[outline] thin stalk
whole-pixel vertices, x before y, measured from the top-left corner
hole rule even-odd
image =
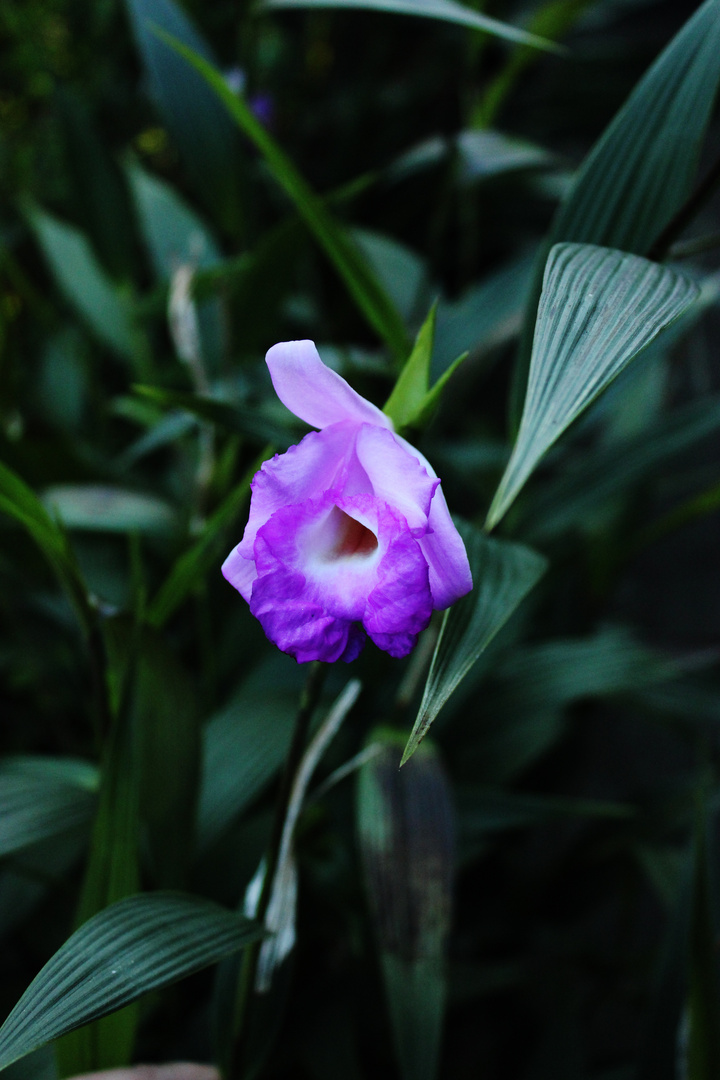
[[[285,823],[296,773],[303,756],[312,719],[319,700],[328,669],[328,665],[318,660],[311,663],[301,698],[292,741],[284,769],[278,792],[272,829],[265,862],[265,874],[256,912],[254,917],[260,924],[264,923],[271,897],[280,851]],[[242,1048],[248,1014],[255,984],[261,942],[255,942],[244,951],[238,984],[233,1025],[235,1042],[234,1055],[235,1068],[230,1071],[235,1073],[242,1060]]]

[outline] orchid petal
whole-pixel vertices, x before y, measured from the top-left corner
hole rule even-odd
[[[430,531],[417,541],[428,564],[430,585],[434,607],[443,610],[471,591],[473,583],[468,559],[464,544],[451,518],[442,489],[437,488],[430,508],[429,523]]]
[[[422,463],[415,455],[409,454],[394,433],[373,425],[363,424],[358,431],[355,447],[357,458],[370,479],[373,494],[381,500],[395,507],[405,518],[410,529],[418,537],[427,531],[429,514],[434,493],[440,482]]]
[[[340,422],[350,421],[355,424],[367,423],[392,430],[392,421],[375,406],[360,395],[338,374],[323,363],[313,342],[308,340],[277,343],[266,353],[266,361],[276,393],[285,406],[298,417],[314,427],[321,429]]]

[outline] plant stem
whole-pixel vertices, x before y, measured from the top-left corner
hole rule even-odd
[[[315,660],[310,665],[306,682],[302,692],[292,740],[278,791],[272,830],[265,861],[265,873],[256,911],[254,917],[260,924],[264,922],[271,898],[285,821],[295,776],[303,755],[311,722],[319,700],[329,665]],[[253,995],[261,942],[255,942],[244,951],[238,983],[234,1013],[233,1032],[234,1046],[232,1075],[236,1075],[242,1063],[242,1049],[250,1003]]]

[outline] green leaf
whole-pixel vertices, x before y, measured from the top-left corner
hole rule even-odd
[[[445,941],[450,924],[454,837],[454,822],[448,784],[434,748],[426,742],[405,769],[397,770],[403,739],[399,733],[381,729],[372,733],[369,740],[381,750],[360,768],[357,795],[357,830],[372,921],[379,949],[396,1050],[404,1080],[433,1080],[437,1073],[446,990],[444,967]]]
[[[176,512],[168,503],[157,497],[107,485],[83,484],[57,485],[45,490],[42,497],[45,505],[56,513],[67,528],[72,529],[115,533],[134,532],[145,534],[168,534],[176,530],[178,522]]]
[[[148,991],[160,989],[235,952],[262,936],[257,925],[199,897],[168,893],[132,896],[102,911],[80,927],[40,971],[0,1029],[0,1069],[47,1042],[126,1005]]]
[[[167,409],[184,409],[200,419],[215,424],[229,431],[240,434],[259,442],[272,442],[282,447],[288,447],[292,437],[291,430],[270,419],[266,419],[258,410],[231,404],[225,401],[184,391],[167,390],[156,386],[135,385],[133,389],[135,393]]]
[[[455,360],[431,388],[429,384],[437,307],[435,302],[418,334],[412,351],[383,410],[391,418],[397,430],[423,424],[437,403],[446,382],[468,354],[464,353]]]
[[[97,771],[89,764],[81,760],[38,757],[12,757],[0,761],[0,858],[15,853],[47,839],[56,838],[69,831],[90,826],[95,808],[98,779]]]
[[[558,213],[547,242],[548,249],[555,241],[577,241],[613,247],[641,255],[648,253],[656,239],[689,197],[697,170],[700,154],[720,79],[720,5],[717,0],[706,0],[651,66],[584,161],[571,190]],[[514,413],[519,414],[526,385],[537,299],[539,295],[544,255],[541,251],[532,298],[528,306],[523,339],[514,378]]]
[[[679,316],[699,294],[698,286],[684,276],[664,266],[619,251],[582,244],[558,244],[551,250],[547,263],[538,312],[527,393],[516,444],[489,511],[486,525],[489,529],[499,522],[544,454],[585,409],[659,332]]]
[[[215,62],[210,50],[181,7],[170,0],[126,0],[126,6],[137,45],[148,77],[150,92],[171,135],[181,153],[185,168],[198,194],[204,201],[209,211],[231,232],[237,231],[241,215],[241,201],[238,179],[241,175],[241,155],[237,134],[225,111],[202,77],[188,68],[173,48],[156,33],[157,27],[188,47],[211,64]]]
[[[554,52],[562,51],[557,46],[543,38],[482,14],[453,0],[264,0],[263,7],[267,9],[290,8],[340,8],[344,10],[353,8],[437,19],[484,32],[506,40]]]
[[[457,793],[459,821],[462,832],[472,836],[534,826],[575,817],[625,819],[634,815],[633,807],[613,802],[546,796],[506,790],[502,788],[470,787]]]
[[[35,207],[27,211],[29,222],[60,290],[99,340],[116,354],[136,368],[143,346],[129,309],[116,286],[100,265],[86,237],[78,229]]]
[[[294,684],[286,688],[277,685],[279,681],[272,662],[260,668],[223,709],[214,715],[204,727],[203,738],[201,791],[198,815],[198,846],[201,851],[218,839],[224,830],[259,794],[281,767],[289,748],[297,707],[297,690]]]
[[[12,470],[0,462],[0,512],[8,515],[21,524],[34,540],[52,567],[66,591],[85,633],[90,635],[95,621],[95,616],[90,604],[86,588],[67,538],[58,525],[49,515],[39,498]]]
[[[184,601],[203,581],[219,555],[219,546],[227,530],[234,523],[250,496],[250,481],[269,454],[271,449],[266,448],[256,460],[241,481],[226,497],[206,522],[201,535],[193,545],[178,558],[149,607],[147,614],[148,624],[160,629]]]
[[[199,217],[168,184],[147,172],[136,164],[129,164],[126,170],[140,223],[142,234],[158,280],[168,280],[181,264],[191,264],[200,268],[216,267],[221,261],[221,254],[215,240]]]
[[[211,63],[172,35],[157,31],[163,40],[168,42],[203,78],[216,94],[238,126],[262,154],[271,173],[286,193],[305,222],[336,268],[366,318],[397,356],[404,357],[408,351],[407,334],[401,317],[356,244],[313,191],[284,152],[255,116],[247,103],[231,91],[222,76]]]
[[[720,426],[720,397],[710,397],[673,410],[638,435],[612,443],[580,458],[576,454],[567,471],[551,480],[518,508],[520,519],[531,541],[540,541],[572,527],[581,527],[593,510],[644,480],[656,476],[677,457],[718,430]],[[682,523],[683,517],[680,513],[678,524]]]
[[[705,797],[700,795],[695,832],[693,888],[689,948],[688,1023],[686,1071],[687,1080],[714,1080],[720,1073],[720,987],[717,957],[718,923],[718,899],[713,864],[714,860],[710,840],[710,822]]]
[[[541,555],[523,545],[491,539],[466,523],[458,523],[459,528],[467,549],[474,583],[474,589],[445,613],[417,717],[403,754],[402,765],[412,756],[442,707],[491,641],[545,572],[548,563]]]

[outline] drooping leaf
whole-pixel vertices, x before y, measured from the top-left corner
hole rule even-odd
[[[498,524],[540,459],[569,426],[651,340],[685,310],[699,294],[699,288],[686,277],[669,268],[623,252],[582,244],[558,244],[552,249],[548,258],[538,312],[526,399],[516,444],[488,513],[487,528]]]
[[[481,31],[511,41],[550,51],[560,51],[552,43],[543,38],[484,15],[469,7],[451,0],[264,0],[263,6],[268,9],[287,8],[340,8],[344,10],[354,8],[438,19]]]
[[[405,769],[397,770],[403,741],[399,733],[381,729],[371,733],[370,741],[381,746],[381,751],[363,765],[359,773],[357,801],[357,829],[370,910],[379,951],[397,1055],[404,1080],[433,1080],[437,1072],[446,990],[444,967],[444,945],[450,922],[454,835],[454,823],[448,785],[434,748],[426,742]]]
[[[459,528],[467,549],[474,585],[472,592],[464,597],[445,613],[417,717],[402,758],[403,765],[411,757],[442,707],[488,645],[544,573],[547,565],[545,558],[525,545],[491,539],[466,523],[460,523]]]
[[[200,897],[170,893],[132,896],[109,907],[82,925],[47,963],[27,989],[0,1029],[0,1069],[53,1039],[123,1007],[148,991],[162,988],[233,953],[261,936],[257,925]]]
[[[43,491],[43,503],[57,515],[68,529],[108,532],[133,532],[151,534],[170,534],[177,528],[177,517],[172,507],[159,497],[107,485],[81,484],[55,485]]]
[[[11,757],[0,761],[0,857],[15,853],[42,841],[57,837],[80,826],[89,828],[95,807],[98,782],[97,770],[82,760],[40,757]]]
[[[180,5],[170,0],[125,0],[136,42],[148,76],[150,91],[163,120],[180,151],[186,169],[198,194],[229,231],[236,231],[240,220],[241,204],[238,178],[241,174],[241,154],[236,131],[226,112],[202,77],[188,67],[173,49],[157,33],[158,27],[213,64],[212,53]]]
[[[408,246],[385,234],[367,229],[353,228],[351,236],[405,322],[412,322],[417,316],[417,309],[420,295],[427,278],[428,272],[426,260]]]
[[[432,307],[417,336],[413,349],[400,374],[393,390],[383,410],[392,420],[397,430],[424,423],[437,403],[445,383],[468,354],[464,353],[452,363],[431,388],[430,375],[437,307],[437,301]]]
[[[309,186],[289,158],[259,121],[243,98],[233,94],[217,69],[195,50],[186,46],[175,36],[163,33],[162,38],[193,68],[201,75],[238,126],[262,154],[273,176],[286,193],[305,222],[336,268],[366,318],[397,356],[404,357],[408,351],[407,333],[400,315],[350,235],[334,217]]]
[[[605,245],[644,256],[690,194],[720,78],[720,7],[716,0],[705,0],[644,75],[626,102],[585,159],[570,192],[559,211],[547,241],[547,250],[555,242],[571,241]],[[527,380],[537,302],[541,287],[544,250],[539,260],[514,377],[512,408],[518,422]]]
[[[463,185],[470,185],[487,178],[514,171],[540,168],[549,166],[553,161],[552,155],[541,147],[527,141],[506,135],[498,131],[468,129],[460,132],[456,139],[458,161],[457,172],[458,182]]]
[[[61,221],[47,212],[35,207],[28,211],[28,218],[35,235],[60,290],[99,340],[124,360],[137,367],[143,348],[137,329],[133,323],[130,311],[117,287],[100,265],[85,236],[77,228]]]

